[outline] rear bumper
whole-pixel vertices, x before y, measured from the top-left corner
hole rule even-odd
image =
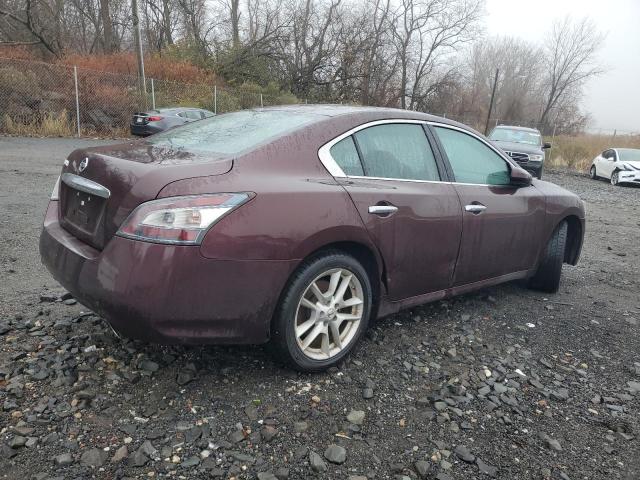
[[[132,135],[139,136],[149,136],[160,132],[164,130],[161,128],[148,125],[143,125],[131,123],[130,126],[130,131]]]
[[[255,261],[207,259],[201,255],[199,247],[163,245],[113,237],[101,252],[80,241],[61,227],[58,221],[57,202],[50,202],[40,240],[40,254],[44,264],[56,280],[82,303],[106,319],[114,329],[128,337],[159,343],[207,344],[212,343],[264,343],[269,339],[270,323],[281,290],[295,265],[295,261]]]

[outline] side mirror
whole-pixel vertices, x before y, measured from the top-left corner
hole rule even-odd
[[[510,181],[511,185],[516,186],[527,186],[531,185],[532,179],[532,175],[525,170],[519,167],[511,167],[510,177]]]
[[[552,147],[551,143],[545,142],[543,145],[543,149],[548,149],[552,148]]]

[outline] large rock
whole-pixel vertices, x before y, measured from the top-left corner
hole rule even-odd
[[[330,462],[336,464],[343,464],[346,460],[346,449],[340,446],[335,444],[331,444],[324,452],[324,457]]]
[[[80,465],[87,467],[93,467],[95,468],[103,466],[107,458],[108,454],[103,450],[97,448],[93,448],[83,453],[80,459]]]
[[[311,467],[314,472],[321,473],[327,471],[328,467],[320,455],[312,451],[309,454],[309,462]]]

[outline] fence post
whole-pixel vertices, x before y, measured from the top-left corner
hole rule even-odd
[[[557,125],[555,122],[552,135],[551,148],[549,159],[549,164],[551,164],[553,158],[554,148],[554,143],[556,131],[556,127]]]
[[[263,95],[264,94],[260,93],[260,105],[262,109],[264,107],[263,100]]]
[[[214,114],[217,114],[217,85],[214,85]]]
[[[77,67],[75,66],[73,67],[74,75],[75,97],[76,107],[76,111],[77,133],[78,138],[81,136],[80,117],[79,94],[78,84]]]
[[[151,84],[152,102],[152,109],[154,110],[156,109],[155,90],[154,84],[154,80],[155,79],[151,78]]]

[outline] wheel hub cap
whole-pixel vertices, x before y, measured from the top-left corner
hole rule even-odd
[[[338,354],[348,346],[355,339],[364,310],[364,297],[361,283],[353,273],[346,269],[336,268],[322,273],[311,282],[303,294],[299,302],[295,319],[295,334],[298,345],[304,354],[310,358],[318,360],[325,360]]]

